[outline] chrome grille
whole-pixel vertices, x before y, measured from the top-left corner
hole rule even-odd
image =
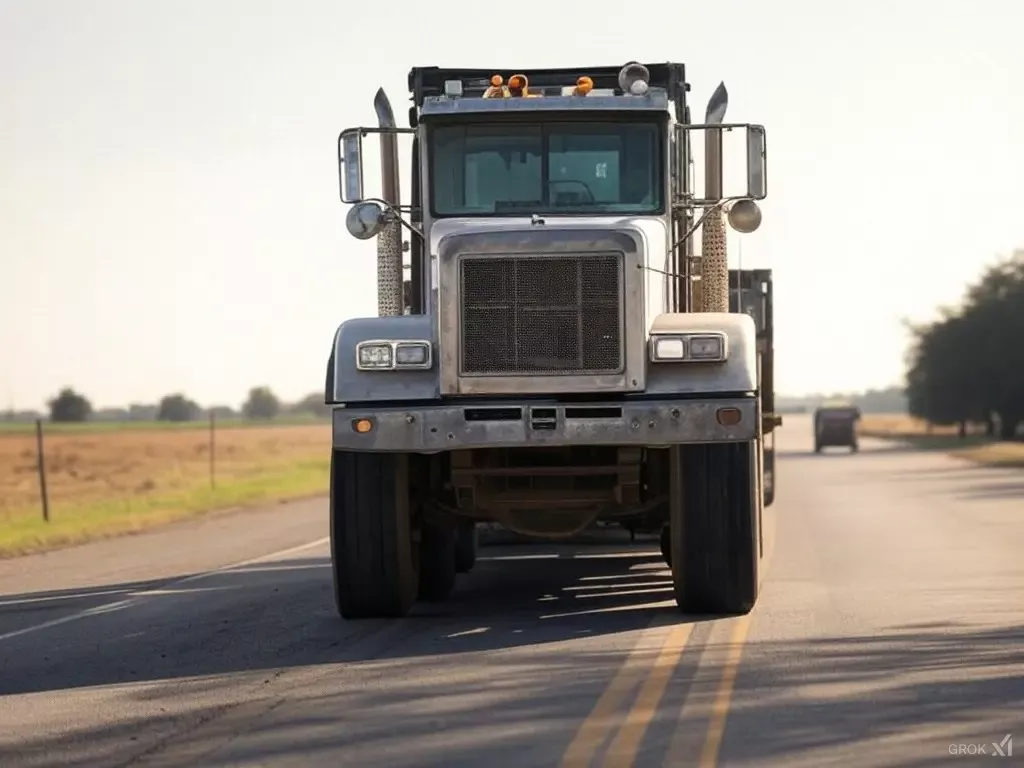
[[[615,374],[623,371],[623,258],[621,254],[594,254],[463,257],[460,261],[461,375],[490,375]]]

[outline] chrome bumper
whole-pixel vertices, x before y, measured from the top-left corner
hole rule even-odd
[[[426,453],[459,449],[576,445],[617,445],[656,446],[683,443],[736,442],[752,440],[757,436],[759,414],[754,396],[716,399],[639,401],[608,403],[566,403],[544,404],[514,402],[380,408],[337,408],[333,415],[333,447],[342,450]],[[739,420],[724,418],[718,418],[724,408],[739,411]],[[364,428],[369,420],[370,431],[357,431],[357,424]]]

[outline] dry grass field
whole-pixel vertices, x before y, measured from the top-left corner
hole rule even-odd
[[[993,440],[985,436],[980,427],[974,426],[964,440],[958,437],[956,428],[952,426],[930,426],[925,422],[902,414],[864,414],[858,431],[864,436],[897,439],[904,441],[924,450],[944,450],[955,456],[986,465],[1016,467],[1024,467],[1024,442],[1010,442]]]
[[[942,427],[936,426],[929,430],[928,423],[905,414],[866,414],[861,418],[860,431],[863,435],[881,437],[896,436],[922,436],[930,434],[936,436],[956,436],[956,427],[946,426]]]
[[[331,440],[329,423],[294,426],[221,426],[214,431],[212,480],[210,431],[206,428],[178,429],[151,428],[79,430],[50,429],[43,437],[50,522],[43,522],[35,434],[27,431],[0,431],[0,556],[23,553],[134,531],[208,511],[246,504],[319,494],[327,491]]]

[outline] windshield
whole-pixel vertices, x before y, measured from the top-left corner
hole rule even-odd
[[[591,122],[530,124],[504,122],[500,124],[444,125],[433,128],[431,149],[432,211],[435,216],[487,215],[528,215],[534,213],[658,213],[662,211],[663,183],[659,125],[655,123]]]

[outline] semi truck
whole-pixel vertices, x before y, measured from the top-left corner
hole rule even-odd
[[[476,561],[476,523],[492,522],[537,540],[565,540],[599,521],[614,521],[628,529],[658,531],[680,611],[695,614],[749,613],[758,598],[763,512],[775,496],[774,340],[772,274],[768,269],[730,269],[727,256],[727,225],[742,235],[757,231],[767,190],[766,135],[763,125],[724,122],[729,96],[723,82],[709,98],[702,123],[692,119],[684,64],[630,62],[619,65],[553,69],[475,69],[416,67],[409,72],[408,126],[399,126],[383,88],[373,100],[378,124],[347,129],[338,136],[339,187],[349,234],[360,240],[376,238],[378,316],[348,319],[336,329],[327,367],[325,400],[333,409],[330,503],[331,560],[337,611],[345,619],[404,617],[418,601],[442,602]],[[742,131],[744,181],[733,195],[723,191],[723,135]],[[380,139],[380,194],[364,193],[365,137]],[[410,190],[403,200],[398,145],[399,137],[411,138]],[[704,185],[696,191],[696,155],[703,154]]]

